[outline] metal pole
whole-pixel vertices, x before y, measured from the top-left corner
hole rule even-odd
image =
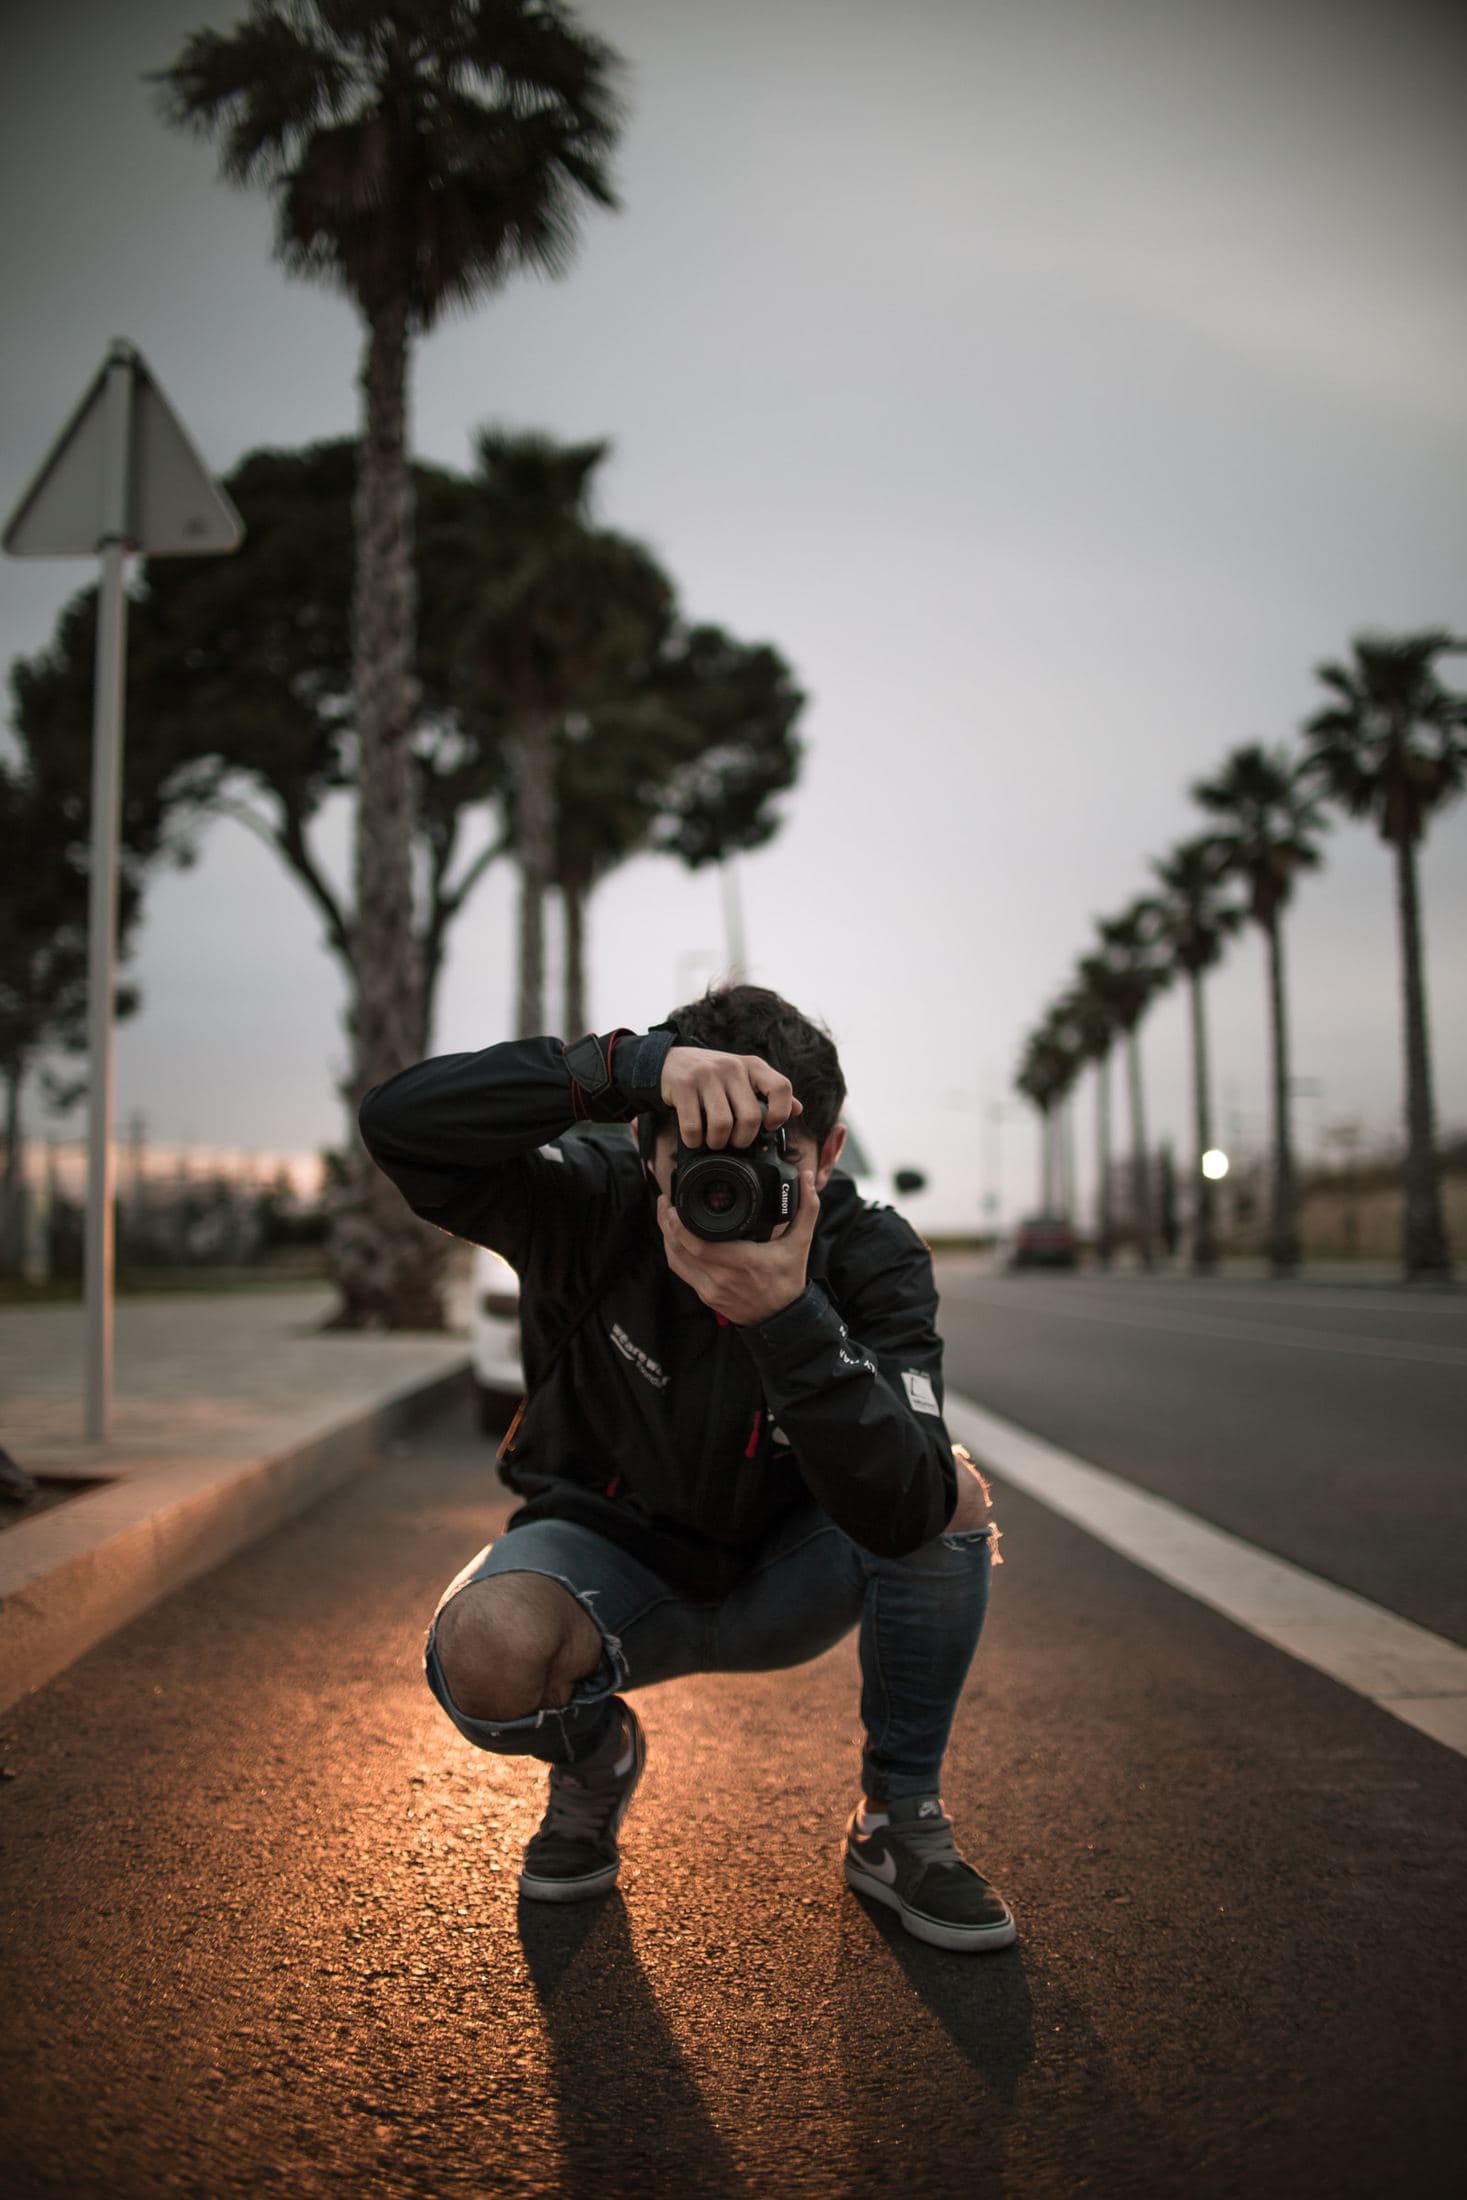
[[[725,926],[730,982],[737,984],[745,982],[747,975],[747,953],[740,885],[733,856],[729,855],[720,860],[720,871],[723,893]]]
[[[987,1187],[983,1202],[985,1218],[996,1238],[1001,1226],[1001,1160],[1000,1139],[1004,1110],[1002,1103],[989,1101],[984,1106],[985,1136],[985,1174]]]
[[[112,1388],[113,1213],[114,1171],[111,1132],[113,1100],[113,1004],[117,930],[119,817],[126,625],[125,581],[134,353],[120,342],[109,353],[105,399],[104,484],[93,734],[92,819],[89,918],[88,1046],[89,1060],[88,1188],[85,1238],[86,1440],[101,1443],[107,1437]]]

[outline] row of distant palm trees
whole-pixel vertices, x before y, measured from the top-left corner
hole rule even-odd
[[[1356,636],[1349,660],[1316,667],[1328,700],[1303,723],[1299,749],[1243,746],[1191,790],[1211,825],[1151,865],[1156,887],[1098,925],[1096,943],[1025,1044],[1015,1084],[1040,1111],[1044,1130],[1046,1205],[1054,1204],[1061,1109],[1088,1066],[1095,1068],[1098,1157],[1097,1250],[1108,1265],[1117,1239],[1112,1201],[1110,1064],[1122,1046],[1128,1071],[1131,1142],[1131,1216],[1139,1259],[1151,1267],[1156,1251],[1138,1034],[1146,1009],[1159,993],[1184,977],[1190,994],[1194,1123],[1192,1266],[1205,1274],[1218,1258],[1215,1184],[1200,1165],[1213,1143],[1203,978],[1249,919],[1263,930],[1268,949],[1273,1163],[1267,1254],[1274,1274],[1289,1275],[1299,1264],[1298,1194],[1291,1133],[1288,1028],[1282,919],[1301,873],[1318,866],[1328,803],[1374,821],[1395,862],[1404,1003],[1406,1152],[1403,1260],[1409,1278],[1450,1273],[1435,1136],[1417,853],[1432,816],[1467,784],[1467,698],[1446,687],[1439,660],[1467,644],[1437,628],[1402,636]]]

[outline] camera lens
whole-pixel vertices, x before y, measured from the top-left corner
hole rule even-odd
[[[749,1164],[726,1155],[704,1156],[680,1163],[674,1193],[674,1205],[681,1220],[695,1234],[709,1240],[738,1237],[747,1229],[759,1210],[759,1180],[756,1172]]]

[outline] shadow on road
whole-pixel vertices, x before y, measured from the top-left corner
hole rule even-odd
[[[687,2190],[740,2192],[744,2187],[707,2112],[698,2084],[661,2012],[633,1946],[627,1912],[619,1892],[600,1902],[564,1906],[520,1901],[519,1933],[554,2064],[554,2091],[568,2192],[607,2193]]]
[[[930,1947],[912,1937],[890,1911],[863,1904],[862,1908],[911,1987],[992,2096],[1012,2108],[1020,2081],[1034,2059],[1035,2047],[1032,2004],[1020,1945],[998,1953],[959,1955]]]
[[[1140,2103],[1055,1964],[1022,1948],[981,1956],[950,1954],[915,1941],[889,1912],[861,1904],[859,1924],[848,1921],[843,1933],[843,1970],[860,1988],[842,2021],[843,2115],[857,2158],[900,2174],[911,2193],[963,2193],[966,2200],[999,2200],[1004,2193],[1088,2189],[1149,2193],[1197,2192],[1177,2137]]]

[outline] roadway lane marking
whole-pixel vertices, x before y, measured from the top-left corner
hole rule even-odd
[[[1056,1295],[1037,1304],[1031,1297],[1027,1304],[1032,1311],[1148,1331],[1231,1341],[1295,1345],[1352,1357],[1377,1358],[1467,1368],[1467,1346],[1440,1345],[1317,1331],[1280,1324],[1242,1321],[1208,1322],[1182,1317],[1120,1313]],[[1016,1296],[1010,1303],[1011,1311],[1024,1312],[1026,1301]]]
[[[948,1427],[981,1464],[1125,1556],[1288,1654],[1312,1666],[1453,1750],[1467,1757],[1467,1650],[1347,1590],[1341,1589],[1042,1439],[949,1390],[944,1407]]]

